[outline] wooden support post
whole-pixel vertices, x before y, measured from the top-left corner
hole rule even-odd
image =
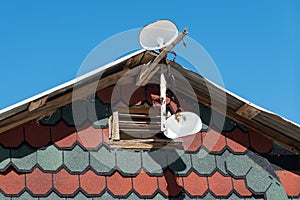
[[[120,140],[119,125],[119,118],[118,114],[119,115],[118,111],[114,111],[116,112],[113,112],[113,116],[112,129],[112,139],[115,140]]]
[[[154,75],[159,69],[157,66],[160,61],[174,48],[174,46],[178,44],[184,37],[184,36],[188,34],[187,30],[185,28],[180,35],[168,46],[157,56],[151,64],[143,66],[138,80],[136,85],[139,86],[143,86],[147,84],[148,82]]]
[[[166,125],[165,127],[166,121],[166,88],[167,90],[166,83],[167,85],[164,73],[165,71],[165,66],[163,65],[161,65],[161,69],[160,82],[160,91],[161,107],[161,131],[165,131]]]

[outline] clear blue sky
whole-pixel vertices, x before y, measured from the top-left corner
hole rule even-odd
[[[169,19],[176,23],[179,28],[189,27],[189,36],[198,41],[209,53],[219,68],[226,88],[238,95],[254,103],[300,124],[300,1],[294,0],[286,0],[222,1],[161,1],[105,1],[45,1],[8,1],[1,1],[0,8],[0,103],[0,109],[8,106],[65,82],[75,77],[81,63],[91,50],[102,41],[114,34],[133,28],[142,27],[150,22],[160,19]]]

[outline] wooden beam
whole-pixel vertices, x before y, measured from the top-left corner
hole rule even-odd
[[[167,84],[166,79],[164,73],[165,75],[165,67],[163,66],[161,66],[160,83],[160,92],[161,108],[161,130],[162,132],[165,131],[166,127],[166,96]]]
[[[158,63],[174,48],[174,46],[178,44],[184,37],[184,36],[188,34],[187,30],[185,28],[180,35],[168,46],[159,54],[151,64],[143,66],[141,73],[138,80],[136,84],[138,86],[142,86],[146,85],[149,81],[159,69],[159,67],[157,67]]]
[[[128,140],[112,141],[110,142],[110,146],[113,148],[134,149],[154,149],[158,148],[175,149],[183,149],[183,145],[182,144],[183,142],[181,138],[179,138],[174,140],[166,139],[132,139]]]
[[[119,115],[118,111],[114,111],[112,117],[113,115],[112,120],[113,118],[112,123],[112,140],[120,140],[120,136],[119,123]]]

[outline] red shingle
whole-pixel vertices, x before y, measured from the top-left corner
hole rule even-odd
[[[25,140],[32,146],[37,148],[46,146],[50,141],[50,127],[39,125],[41,124],[35,123],[31,123],[33,124],[27,124],[29,125],[25,126]]]
[[[96,129],[92,126],[90,125],[85,128],[81,129],[83,130],[78,131],[78,136],[77,140],[86,148],[95,148],[101,144],[102,142],[102,129]]]
[[[141,105],[143,101],[144,102],[146,97],[145,96],[145,88],[143,87],[138,87],[134,85],[126,85],[121,87],[121,94],[122,98],[124,101],[126,105]]]
[[[19,146],[24,140],[24,137],[23,126],[18,126],[18,127],[11,129],[5,132],[0,134],[0,143],[4,146],[8,148],[15,148]]]
[[[182,181],[182,177],[175,177],[175,176],[171,171],[167,170],[162,177],[158,177],[159,188],[166,196],[173,197],[178,196],[183,189],[182,186],[183,185]]]
[[[95,173],[90,170],[84,174],[80,175],[80,186],[87,194],[94,195],[99,194],[105,189],[106,185],[105,181],[105,177],[103,176],[96,175]]]
[[[232,189],[232,184],[231,177],[227,177],[223,176],[218,172],[216,172],[213,176],[209,177],[208,178],[208,182],[210,191],[216,195],[214,196],[228,196]]]
[[[107,177],[107,187],[114,195],[119,196],[125,196],[129,193],[132,188],[132,182],[130,177],[122,177],[117,170],[116,172],[112,174],[113,175]]]
[[[103,141],[108,144],[109,144],[109,130],[110,129],[106,128],[101,130],[103,130]]]
[[[24,189],[25,185],[25,175],[16,173],[15,171],[10,169],[4,174],[0,174],[0,188],[4,193],[14,195],[14,194],[18,194]]]
[[[66,194],[74,194],[79,187],[79,179],[78,175],[72,175],[68,173],[65,169],[61,169],[58,173],[53,175],[54,188],[61,194],[63,195]]]
[[[209,150],[207,151],[214,152],[220,152],[225,148],[226,144],[225,138],[224,135],[212,129],[210,129],[209,132],[203,132],[202,135],[202,139],[203,145]]]
[[[300,194],[300,176],[291,172],[284,170],[276,170],[276,173],[280,180],[288,196],[299,196]]]
[[[271,151],[272,147],[272,141],[268,139],[260,134],[255,132],[251,132],[249,133],[250,137],[250,144],[253,149],[259,153],[267,153]]]
[[[202,140],[201,135],[202,135],[200,131],[199,133],[183,137],[182,140],[183,138],[183,147],[185,151],[194,152],[198,150],[201,146]]]
[[[245,181],[244,179],[232,179],[233,183],[234,190],[242,196],[243,196],[247,197],[252,195],[252,193],[248,190],[246,186]]]
[[[243,133],[239,128],[235,128],[232,132],[226,134],[226,138],[227,144],[229,147],[233,152],[241,152],[241,153],[246,151],[249,146],[249,140],[248,135],[247,133]]]
[[[26,184],[28,189],[34,194],[40,195],[42,194],[46,194],[52,187],[52,175],[48,173],[43,173],[39,168],[35,168],[32,172],[26,175]]]
[[[120,88],[119,86],[110,86],[112,87],[108,87],[101,90],[97,92],[97,95],[102,102],[105,103],[115,103],[121,99],[121,95]],[[114,95],[113,98],[112,100],[112,95]]]
[[[207,177],[201,177],[196,174],[197,173],[191,172],[188,176],[183,178],[184,185],[185,191],[186,189],[188,193],[189,192],[190,195],[195,196],[202,196],[208,189]]]
[[[65,122],[61,121],[56,125],[57,126],[51,127],[51,136],[52,142],[53,142],[58,146],[62,148],[69,147],[70,147],[75,143],[77,138],[76,129],[75,127],[70,127],[65,124]]]
[[[142,196],[150,196],[155,193],[155,192],[158,188],[157,179],[157,177],[151,177],[147,175],[144,171],[142,171],[134,178],[133,179],[133,184],[134,190]]]

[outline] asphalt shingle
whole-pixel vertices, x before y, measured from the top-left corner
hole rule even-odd
[[[24,143],[17,149],[11,149],[11,160],[14,165],[21,171],[29,171],[36,165],[37,161],[37,154],[35,149],[30,146],[26,143]]]
[[[12,197],[11,200],[38,200],[38,198],[32,197],[29,193],[25,192],[23,193],[18,197]],[[2,198],[0,199],[2,200]]]
[[[272,179],[269,174],[268,172],[267,172],[261,167],[257,165],[255,166],[253,166],[246,176],[246,182],[249,188],[256,193],[264,193],[272,183]]]
[[[56,170],[63,164],[63,160],[62,151],[57,149],[54,145],[50,145],[45,149],[41,149],[37,150],[37,161],[40,166],[45,170],[55,171]]]
[[[4,148],[0,145],[0,171],[5,170],[10,162],[10,149]]]
[[[71,171],[74,172],[81,172],[85,170],[88,167],[89,163],[89,154],[88,152],[83,150],[80,146],[76,145],[73,150],[69,151],[70,150],[66,150],[62,153],[64,153],[64,163],[67,168]]]
[[[47,197],[40,197],[39,200],[64,200],[67,198],[62,198],[58,196],[55,192],[50,193]]]
[[[110,174],[110,172],[114,170],[116,166],[115,150],[110,150],[108,149],[104,146],[103,146],[96,152],[90,152],[90,164],[93,169],[97,172],[103,174]]]
[[[131,150],[120,150],[116,151],[116,165],[120,170],[120,172],[126,175],[135,175],[141,168],[141,156],[140,152],[136,152]]]
[[[155,159],[159,159],[159,154],[154,152],[145,151],[141,153],[142,155],[142,163],[144,171],[150,174],[155,175],[162,175],[163,173],[163,167],[157,162],[152,158],[155,157]],[[163,155],[161,160],[165,160],[166,162],[166,154],[164,157]],[[167,162],[164,163],[167,164]]]
[[[181,175],[185,175],[191,170],[191,166],[192,166],[190,154],[185,154],[183,150],[168,150],[167,153],[167,159],[169,168],[173,171],[174,174]]]
[[[269,200],[274,200],[272,199],[281,200],[286,200],[288,198],[283,187],[277,182],[273,182],[271,186],[268,189],[266,193],[266,198]]]
[[[196,154],[191,154],[192,161],[192,165],[193,167],[199,174],[204,175],[208,175],[212,174],[215,170],[216,168],[216,164],[214,155],[209,154],[208,152],[203,149],[202,149]]]
[[[57,109],[55,112],[50,115],[43,118],[39,121],[41,124],[45,125],[49,125],[53,126],[57,124],[60,121],[61,117],[61,109]]]
[[[253,165],[254,163],[254,161],[250,159],[247,155],[238,155],[230,154],[226,159],[226,164],[228,172],[235,177],[244,177]]]

